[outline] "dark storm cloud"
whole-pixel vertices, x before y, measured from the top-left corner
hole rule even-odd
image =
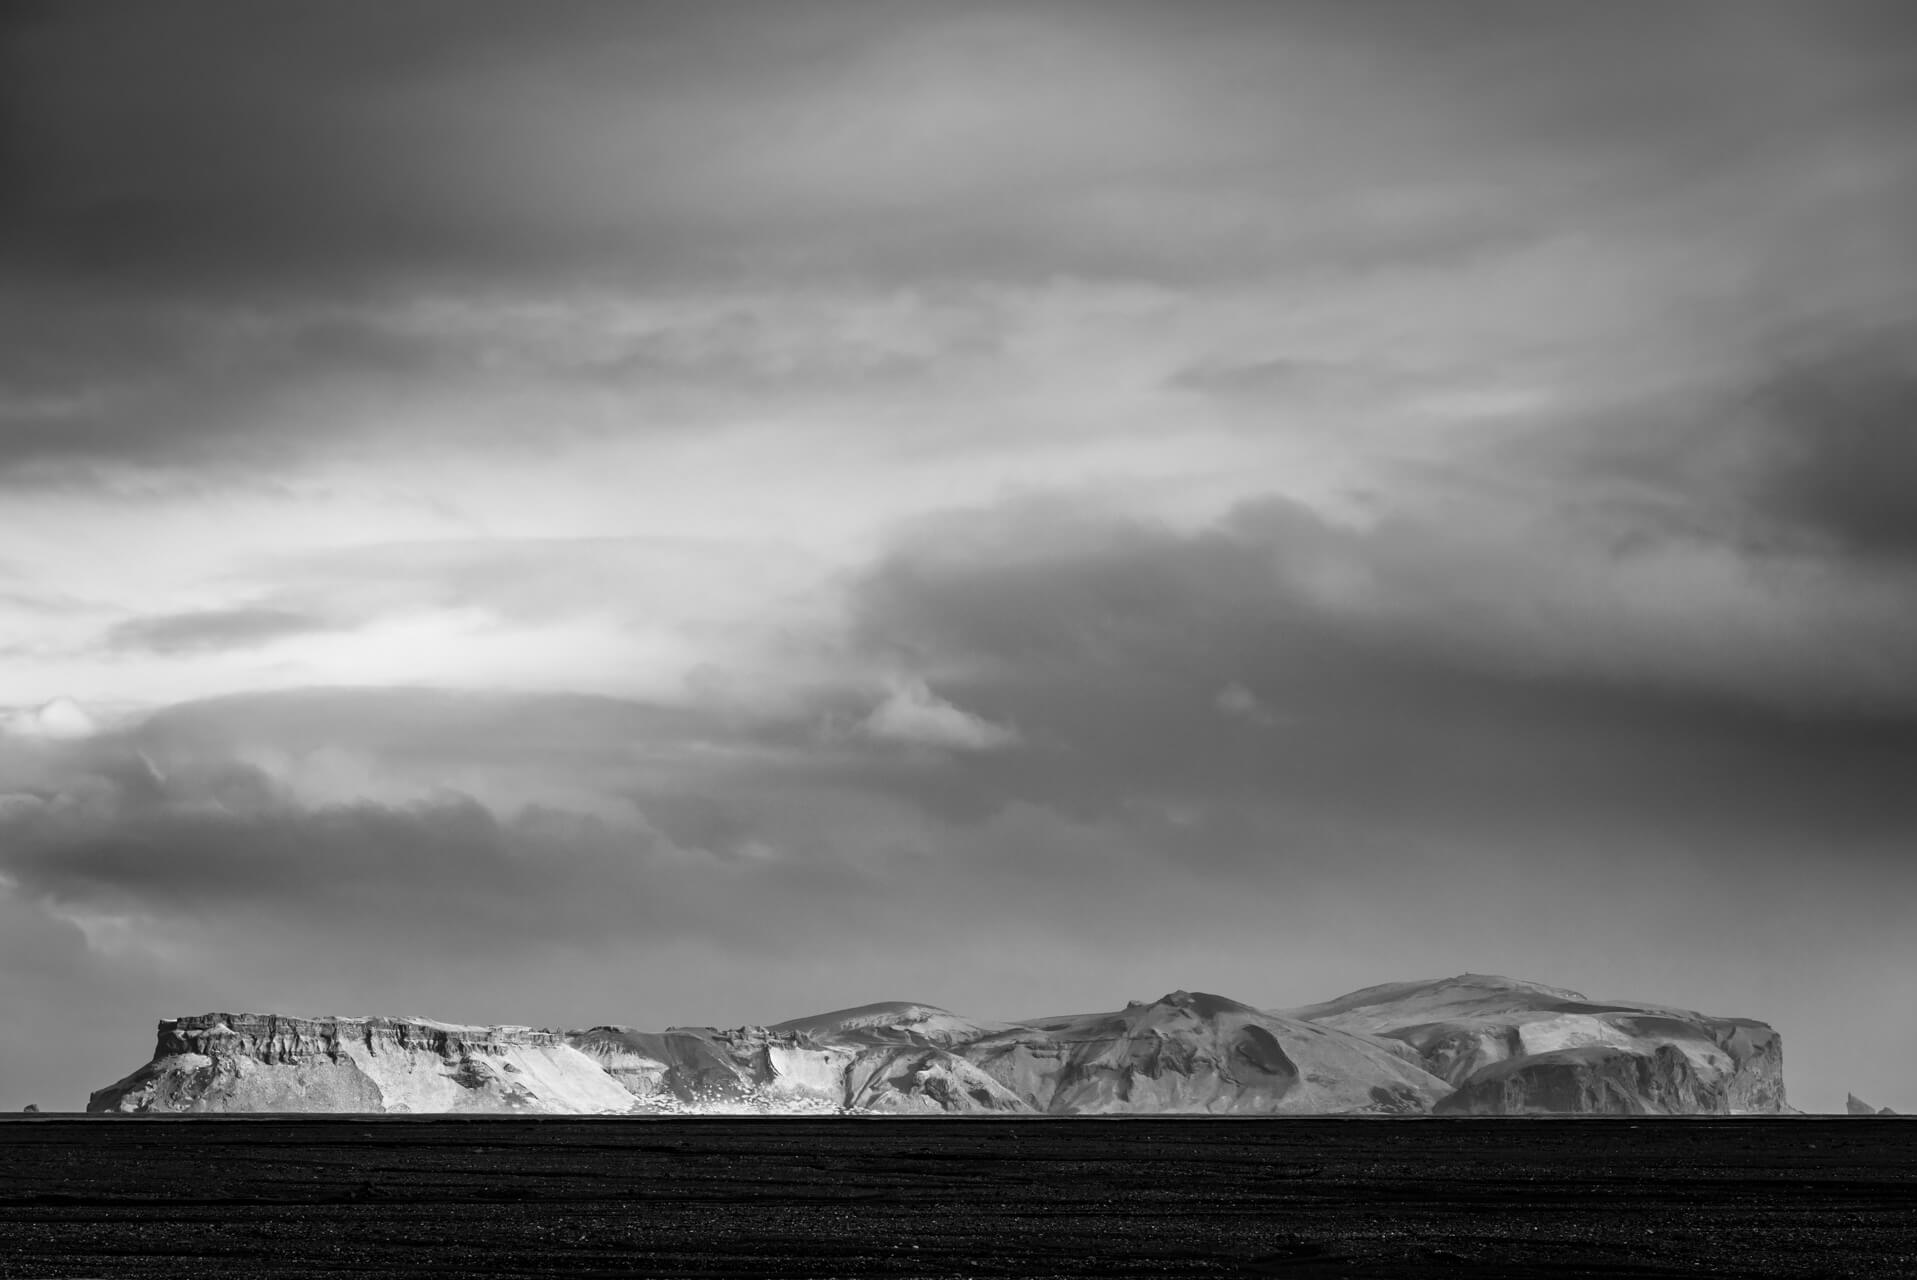
[[[348,315],[264,315],[239,306],[203,309],[156,299],[118,303],[18,295],[0,302],[0,472],[32,472],[28,478],[58,479],[99,460],[118,460],[213,470],[232,464],[282,466],[296,450],[336,429],[337,416],[310,410],[315,401],[402,404],[429,379],[457,374],[477,378],[470,355],[435,339]]]
[[[843,730],[872,700],[834,694],[797,719],[767,719],[582,696],[460,694],[422,690],[317,690],[183,703],[128,729],[57,747],[23,743],[0,766],[14,793],[0,808],[0,871],[24,896],[79,915],[151,918],[162,936],[179,920],[283,921],[291,911],[323,933],[459,952],[515,950],[640,930],[650,945],[724,934],[753,954],[842,928],[862,935],[920,926],[930,883],[961,930],[965,914],[1054,912],[1091,864],[1120,865],[1132,855],[1107,840],[1090,849],[1074,823],[1019,809],[1015,792],[955,768],[956,752],[912,751]]]
[[[719,7],[581,2],[542,6],[415,1],[399,4],[182,3],[165,6],[54,5],[11,24],[7,150],[19,181],[3,212],[13,268],[117,291],[147,281],[251,293],[485,278],[646,279],[798,269],[897,277],[1092,274],[1222,277],[1279,262],[1360,264],[1454,255],[1575,222],[1580,201],[1631,196],[1708,161],[1741,164],[1760,140],[1775,159],[1883,108],[1895,5],[1693,4],[1651,15],[1599,6],[1211,5],[1175,13],[1151,5],[955,6],[796,3]]]
[[[946,821],[975,822],[1003,801],[955,778],[950,755],[908,752],[852,730],[875,707],[872,693],[825,688],[793,712],[759,716],[736,708],[674,707],[589,695],[477,693],[421,689],[316,689],[203,700],[161,710],[127,732],[123,745],[136,753],[135,787],[148,761],[170,778],[220,777],[228,761],[282,760],[281,786],[295,793],[314,782],[300,762],[356,761],[344,785],[377,792],[379,782],[430,793],[446,777],[462,778],[488,804],[509,814],[526,803],[595,813],[615,826],[636,824],[652,840],[700,857],[734,860],[755,846],[775,845],[802,860],[832,864],[863,821],[885,825],[906,809],[935,813]],[[256,777],[251,765],[235,777]]]
[[[1620,551],[1665,540],[1709,542],[1733,549],[1756,567],[1809,560],[1860,587],[1874,576],[1899,575],[1917,552],[1917,500],[1905,478],[1917,472],[1917,432],[1910,409],[1917,401],[1917,305],[1906,315],[1830,316],[1822,323],[1769,334],[1727,357],[1708,379],[1578,417],[1556,436],[1532,439],[1520,451],[1520,469],[1562,493],[1613,503],[1625,517],[1616,544]]]
[[[394,974],[407,991],[437,992],[442,1014],[499,1018],[502,988],[539,996],[524,1017],[630,1017],[635,983],[677,1017],[770,1016],[766,992],[829,980],[805,1001],[844,998],[848,972],[883,954],[890,980],[922,982],[982,938],[1013,934],[1002,954],[968,958],[967,972],[1016,972],[1019,961],[1102,927],[1077,899],[1086,875],[1134,864],[1137,851],[1030,811],[1002,820],[971,813],[957,826],[917,806],[910,776],[937,773],[938,758],[821,739],[803,726],[739,723],[735,717],[560,695],[464,695],[416,690],[319,690],[182,704],[129,729],[70,744],[16,744],[19,760],[0,754],[0,910],[79,920],[109,961],[127,944],[187,974],[173,979],[193,1002],[211,990],[302,991],[301,1000],[392,999]],[[600,1006],[553,989],[553,973],[575,973]],[[680,951],[706,956],[691,973]]]
[[[215,1],[156,9],[87,4],[32,9],[12,26],[6,52],[11,100],[7,152],[29,181],[5,206],[15,269],[90,281],[240,287],[291,279],[317,285],[327,272],[378,270],[507,253],[512,239],[483,206],[461,211],[457,191],[436,188],[473,158],[433,148],[472,137],[449,120],[434,88],[447,76],[476,71],[480,87],[506,51],[551,56],[550,32],[569,28],[535,19],[521,7],[495,5],[458,15],[444,4],[348,5],[322,13],[301,5],[249,5]]]
[[[470,699],[425,693],[367,691],[360,694],[284,696],[190,704],[124,732],[34,755],[38,785],[13,792],[0,807],[0,870],[23,896],[75,911],[177,919],[281,919],[292,904],[322,932],[363,936],[398,930],[438,947],[515,949],[623,929],[686,937],[717,927],[740,902],[769,895],[795,905],[827,893],[840,902],[858,899],[860,886],[828,862],[740,861],[740,846],[767,835],[749,820],[698,832],[716,841],[710,846],[674,844],[621,794],[637,772],[659,781],[667,766],[639,749],[644,736],[664,758],[696,756],[697,738],[665,737],[643,707],[591,699]],[[670,787],[687,805],[725,773],[690,770],[692,786]],[[342,776],[346,790],[376,793],[362,798],[329,798],[324,792]],[[29,779],[23,763],[0,759],[16,789]],[[444,785],[448,777],[466,780],[481,796]],[[790,849],[795,832],[776,835]]]
[[[15,25],[9,69],[15,104],[9,150],[29,179],[6,207],[13,264],[31,279],[45,274],[112,291],[139,283],[254,296],[496,281],[683,278],[687,271],[727,274],[827,236],[837,205],[865,203],[855,188],[828,195],[807,175],[782,172],[780,137],[817,149],[806,129],[830,130],[835,77],[861,73],[864,58],[913,13],[843,5],[800,4],[713,13],[673,4],[568,3],[540,10],[499,3],[309,6],[214,2],[149,9],[70,5]]]
[[[1783,361],[1758,388],[1751,406],[1766,449],[1754,498],[1760,512],[1803,528],[1845,552],[1867,559],[1908,560],[1917,556],[1917,325],[1834,346],[1820,341],[1811,353]]]
[[[368,882],[384,884],[394,900],[413,899],[458,868],[457,886],[487,886],[453,909],[478,923],[491,922],[512,896],[536,888],[538,874],[509,856],[505,832],[487,811],[469,800],[454,798],[410,808],[359,805],[309,811],[276,803],[277,786],[271,778],[237,764],[188,786],[162,783],[155,803],[130,803],[125,793],[89,812],[58,811],[17,816],[9,826],[8,871],[32,893],[114,910],[214,912],[267,899],[355,894]]]
[[[107,648],[123,651],[141,651],[166,655],[215,652],[258,647],[279,639],[334,629],[336,625],[323,617],[270,606],[200,611],[135,618],[114,625],[104,637]]]
[[[45,1110],[77,1109],[84,1104],[86,1092],[120,1070],[118,1063],[136,1061],[151,1048],[151,1025],[158,984],[150,971],[122,970],[89,948],[84,932],[69,921],[51,916],[34,903],[0,892],[0,1004],[19,1025],[40,1029],[41,1034],[9,1036],[0,1041],[0,1079],[12,1093],[7,1110],[33,1103]],[[76,1079],[75,1062],[101,1063],[102,1079]],[[72,1017],[75,1006],[88,1010],[84,1018]]]
[[[1048,504],[935,522],[865,581],[857,599],[864,644],[887,660],[951,674],[943,687],[984,716],[1015,717],[1030,747],[1013,760],[965,759],[947,783],[1090,815],[1111,814],[1141,803],[1217,805],[1240,814],[1314,814],[1348,830],[1398,821],[1454,832],[1504,824],[1707,831],[1728,863],[1747,823],[1809,839],[1833,828],[1869,833],[1850,848],[1873,861],[1917,815],[1900,777],[1917,742],[1917,686],[1880,686],[1866,667],[1862,687],[1769,689],[1759,663],[1750,679],[1721,677],[1752,661],[1729,618],[1713,640],[1714,672],[1665,653],[1656,636],[1595,635],[1611,602],[1569,612],[1547,590],[1551,569],[1522,560],[1460,568],[1445,557],[1437,532],[1410,522],[1342,530],[1287,501],[1249,504],[1215,527],[1188,535]],[[1911,640],[1917,618],[1905,617],[1856,643],[1891,648]],[[1262,716],[1232,715],[1221,701],[1254,697]],[[1816,650],[1798,656],[1800,666],[1829,661]]]
[[[675,315],[669,306],[652,322],[613,333],[590,310],[561,322],[515,321],[484,301],[437,316],[392,308],[294,304],[263,310],[237,301],[197,307],[159,298],[118,303],[61,298],[0,297],[0,479],[45,484],[82,476],[95,464],[115,461],[193,469],[203,474],[238,469],[292,473],[310,455],[386,434],[416,405],[440,405],[448,394],[478,399],[615,390],[629,396],[635,421],[647,405],[672,405],[667,421],[682,419],[693,399],[794,404],[822,396],[923,383],[965,335],[906,352],[879,339],[823,331],[818,317],[769,317],[751,300],[699,314]],[[469,429],[469,444],[498,428],[478,423]]]
[[[482,311],[511,299],[760,286],[790,293],[824,281],[883,288],[1104,276],[1208,292],[1262,280],[1419,270],[1567,240],[1704,237],[1777,263],[1786,283],[1757,286],[1744,305],[1763,311],[1806,292],[1798,279],[1866,229],[1912,221],[1908,6],[1849,0],[1815,6],[1702,2],[1646,14],[1613,6],[1483,4],[929,5],[798,3],[708,7],[658,3],[291,3],[185,0],[160,7],[81,3],[11,9],[0,51],[0,145],[10,177],[0,219],[0,466],[55,480],[100,461],[252,466],[343,439],[339,399],[395,410],[438,388],[486,389],[512,373],[643,384],[679,379],[790,394],[812,375],[670,340],[518,369],[510,336],[405,331],[364,313],[424,296],[470,300]],[[1769,225],[1765,196],[1807,186],[1821,193],[1800,243]],[[897,377],[895,361],[853,359],[841,376]],[[1825,179],[1833,155],[1872,179]]]

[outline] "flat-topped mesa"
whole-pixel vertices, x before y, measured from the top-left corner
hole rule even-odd
[[[485,1111],[572,1113],[622,1112],[631,1109],[632,1096],[587,1056],[567,1044],[562,1033],[517,1026],[463,1026],[419,1018],[286,1017],[281,1015],[212,1013],[161,1022],[154,1059],[128,1077],[92,1095],[87,1110],[122,1112],[359,1112],[395,1113]]]

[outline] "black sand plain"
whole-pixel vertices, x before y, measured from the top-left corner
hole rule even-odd
[[[77,1117],[0,1117],[0,1276],[394,1275],[897,1276],[1917,1276],[1917,1122],[1889,1119],[908,1119],[381,1117]]]

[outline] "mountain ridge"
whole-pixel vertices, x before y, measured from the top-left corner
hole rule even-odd
[[[162,1021],[151,1061],[90,1097],[88,1111],[482,1111],[613,1114],[698,1112],[1112,1115],[1500,1114],[1535,1113],[1729,1114],[1785,1111],[1780,1038],[1767,1024],[1632,1002],[1595,1002],[1572,990],[1484,974],[1383,984],[1294,1010],[1266,1010],[1228,997],[1180,989],[1110,1011],[1011,1021],[976,1020],[921,1001],[875,1002],[760,1026],[640,1028],[607,1023],[583,1029],[459,1025],[418,1018],[212,1013]]]

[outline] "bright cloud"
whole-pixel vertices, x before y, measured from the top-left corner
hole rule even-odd
[[[1013,746],[1021,740],[1015,728],[996,723],[962,709],[934,694],[923,680],[907,679],[896,682],[881,702],[859,724],[860,731],[870,737],[884,741],[968,751],[990,751]]]

